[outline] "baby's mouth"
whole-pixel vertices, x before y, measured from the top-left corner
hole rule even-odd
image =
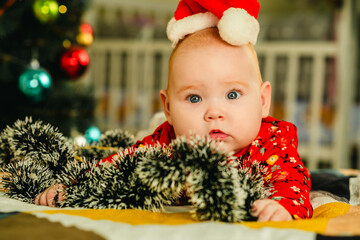
[[[229,135],[225,133],[220,130],[216,129],[212,130],[211,130],[209,134],[210,138],[216,140],[225,140],[228,136]]]

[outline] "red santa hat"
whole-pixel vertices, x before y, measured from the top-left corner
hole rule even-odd
[[[260,5],[257,0],[180,0],[180,1],[173,17],[169,22],[167,28],[167,36],[174,46],[187,35],[206,28],[218,26],[219,33],[223,40],[233,45],[243,45],[249,43],[256,44],[257,38],[259,31],[259,24],[257,20],[260,7]]]

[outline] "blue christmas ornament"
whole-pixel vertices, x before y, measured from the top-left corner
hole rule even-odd
[[[101,133],[101,132],[97,127],[93,126],[89,127],[85,132],[85,137],[87,141],[87,142],[92,143],[92,142],[96,142],[100,139]]]
[[[21,91],[23,93],[32,101],[37,103],[43,101],[46,97],[52,85],[52,80],[48,72],[45,70],[41,68],[29,68],[22,73],[19,78],[19,88]]]

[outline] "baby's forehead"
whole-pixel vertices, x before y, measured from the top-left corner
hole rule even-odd
[[[178,43],[178,44],[174,50],[174,52],[178,52],[190,50],[195,50],[199,48],[203,48],[217,46],[230,46],[230,45],[222,40],[217,29],[215,28],[208,28],[194,33],[186,37],[185,39]]]
[[[200,47],[205,45],[214,44],[218,44],[222,45],[226,44],[221,38],[217,29],[215,28],[208,28],[194,33],[188,36],[182,41],[178,44],[180,48],[181,46]]]
[[[178,68],[179,66],[182,70],[184,68],[183,61],[189,61],[189,57],[190,57],[190,63],[192,58],[195,62],[199,58],[193,58],[194,54],[196,55],[201,52],[206,54],[201,54],[201,56],[207,56],[207,58],[200,61],[204,61],[211,58],[211,54],[215,51],[219,53],[220,50],[220,55],[226,57],[229,53],[237,59],[239,59],[235,61],[247,62],[251,68],[255,69],[257,75],[260,83],[262,82],[256,53],[252,45],[250,44],[238,46],[233,46],[222,40],[216,28],[209,28],[190,35],[180,42],[178,44],[174,50],[170,58],[169,65],[169,80],[168,84],[171,85],[173,73],[174,68]],[[181,56],[190,56],[188,57],[185,58]],[[218,53],[215,57],[218,58]]]

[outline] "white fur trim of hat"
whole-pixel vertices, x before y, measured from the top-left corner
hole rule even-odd
[[[219,21],[217,17],[213,14],[211,12],[208,12],[204,13],[200,13],[189,16],[177,21],[173,18],[170,20],[167,26],[167,35],[172,44],[174,48],[178,42],[186,36],[186,35],[191,34],[206,28],[215,27]]]

